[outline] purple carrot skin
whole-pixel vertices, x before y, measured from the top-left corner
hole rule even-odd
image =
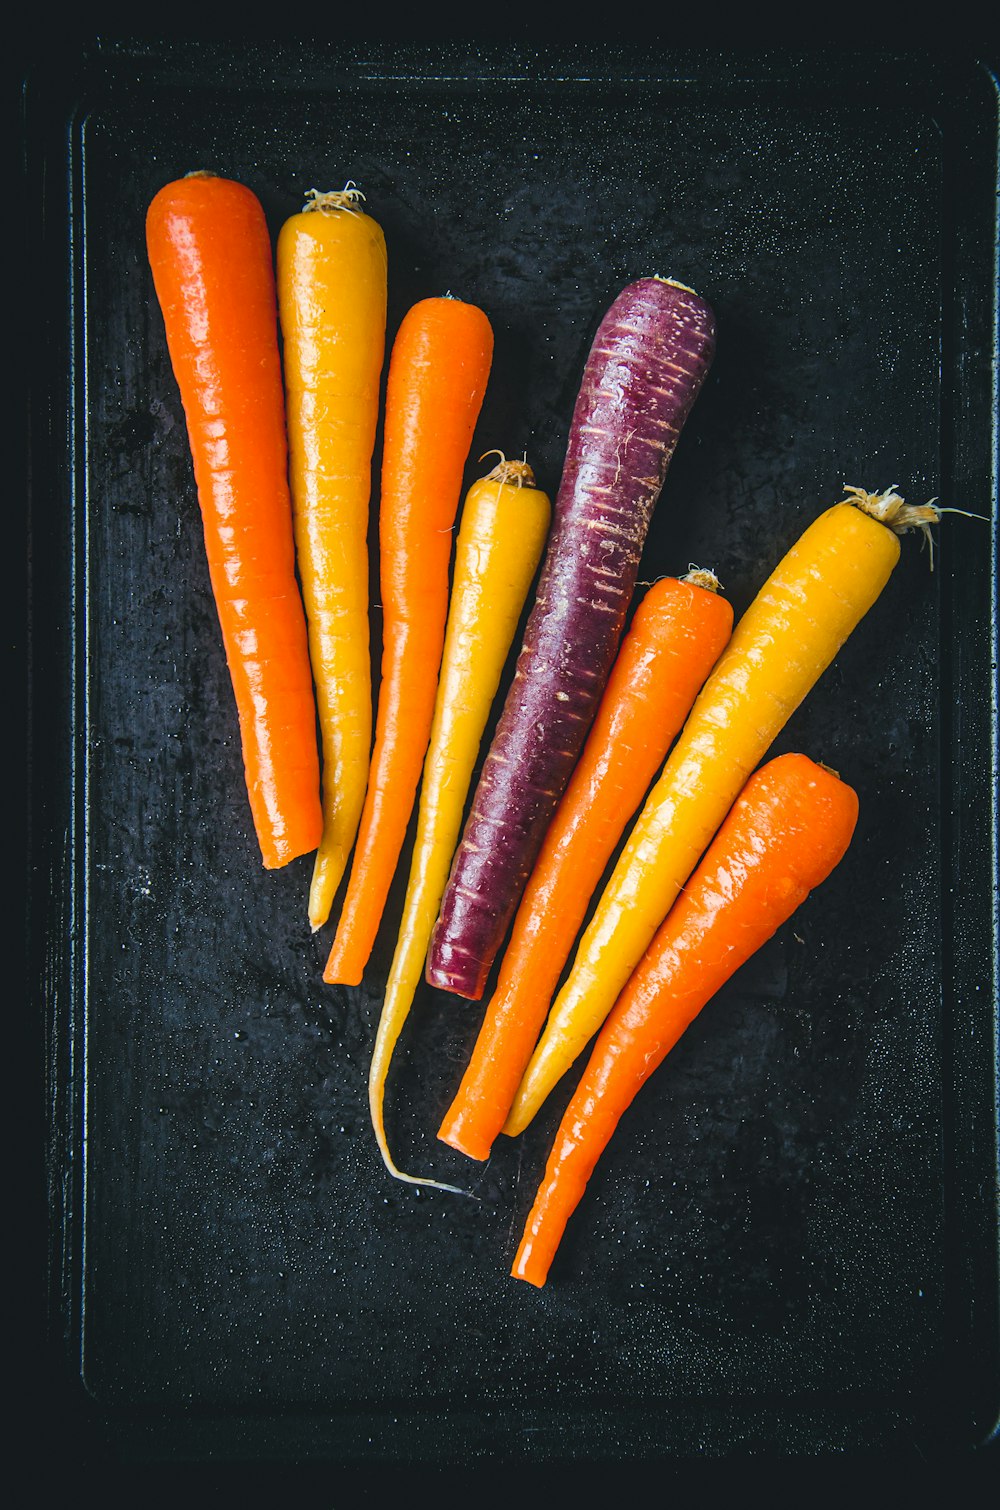
[[[548,826],[581,749],[616,653],[634,588],[651,515],[683,425],[706,376],[714,352],[715,324],[710,306],[688,287],[662,278],[643,278],[625,287],[605,315],[591,348],[574,410],[547,553],[510,691],[484,764],[432,937],[425,976],[431,984],[470,999],[479,999]]]

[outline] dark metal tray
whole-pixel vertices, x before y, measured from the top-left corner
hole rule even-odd
[[[26,96],[28,287],[45,294],[28,364],[31,487],[29,1002],[46,1042],[50,1385],[81,1431],[132,1462],[541,1465],[863,1454],[933,1457],[977,1450],[997,1422],[995,728],[996,80],[970,57],[768,53],[154,44],[114,41],[32,71]],[[401,899],[402,871],[363,987],[322,986],[330,928],[311,938],[304,914],[309,861],[264,874],[249,829],[231,701],[208,586],[182,418],[144,255],[143,212],[159,185],[197,166],[242,179],[260,195],[274,232],[310,188],[360,183],[390,247],[390,334],[413,299],[449,289],[484,305],[496,329],[496,364],[473,451],[524,452],[553,491],[582,364],[600,313],[629,278],[658,271],[694,284],[716,307],[719,355],[678,450],[651,532],[642,577],[703,564],[717,570],[738,614],[813,513],[856,483],[993,517],[944,517],[933,557],[909,536],[893,581],[776,745],[823,758],[858,789],[862,813],[851,852],[831,880],[709,1006],[620,1125],[541,1292],[512,1281],[507,1270],[570,1081],[530,1132],[475,1166],[435,1140],[481,1010],[427,989],[419,998],[394,1063],[387,1112],[400,1163],[469,1186],[476,1200],[398,1185],[385,1174],[367,1120],[365,1073]]]

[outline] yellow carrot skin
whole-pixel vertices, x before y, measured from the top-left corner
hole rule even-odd
[[[278,299],[283,340],[291,483],[297,559],[307,617],[323,755],[322,790],[324,826],[314,865],[308,907],[313,930],[326,922],[356,834],[367,784],[372,732],[372,710],[368,607],[368,538],[371,474],[385,343],[388,260],[383,232],[375,220],[360,209],[358,192],[350,185],[340,194],[312,194],[304,209],[282,225],[277,244]]]
[[[537,487],[527,463],[502,461],[488,476],[475,482],[466,494],[457,541],[453,586],[429,746],[424,765],[415,841],[401,924],[388,981],[370,1067],[369,1100],[372,1123],[383,1159],[390,1174],[409,1183],[440,1185],[436,1182],[399,1171],[389,1151],[384,1124],[384,1090],[392,1053],[420,983],[429,942],[461,828],[465,804],[482,737],[527,593],[538,565],[552,515],[549,497]]]
[[[596,1033],[755,766],[886,585],[900,554],[897,532],[916,527],[926,530],[938,513],[929,505],[910,509],[892,490],[880,496],[849,488],[852,497],[819,515],[777,566],[740,621],[728,645],[703,688],[620,857],[579,946],[570,975],[554,1003],[503,1130],[513,1136],[527,1126],[550,1091]]]

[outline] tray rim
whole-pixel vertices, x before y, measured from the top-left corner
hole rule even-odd
[[[40,896],[37,874],[29,890],[33,900],[26,919],[29,926],[28,996],[46,1016],[49,1040],[57,1046],[46,1053],[44,1066],[50,1101],[49,1200],[62,1200],[51,1182],[73,1162],[70,1152],[80,1106],[58,1101],[66,1095],[64,1072],[71,1045],[79,1031],[78,1006],[81,983],[73,960],[46,958],[46,936],[64,929],[70,938],[76,937],[80,921],[71,915],[55,915]],[[87,111],[94,108],[94,101],[113,98],[119,89],[132,90],[134,76],[128,71],[136,60],[134,43],[101,44],[75,61],[69,71],[72,78],[48,76],[43,84],[36,79],[29,90],[33,103],[26,113],[27,163],[50,162],[68,145],[70,155],[66,206],[79,211],[79,129]],[[412,76],[422,85],[463,87],[467,79],[456,80],[441,71],[456,57],[467,55],[460,46],[450,52],[439,49],[398,50],[386,47],[376,68],[392,65],[416,70]],[[602,82],[612,89],[620,86],[623,78],[636,81],[641,74],[653,86],[688,87],[692,70],[712,68],[716,61],[705,53],[691,54],[685,51],[676,72],[685,71],[685,84],[666,73],[649,75],[649,63],[636,52],[618,56],[616,73]],[[61,1253],[54,1258],[48,1301],[50,1334],[63,1332],[72,1283],[61,1250],[72,1225],[72,1215],[65,1211],[52,1240]],[[907,53],[900,56],[912,72],[909,82],[897,80],[896,89],[922,87],[929,99],[936,94],[941,108],[955,68],[947,60],[937,69],[928,70],[925,56]],[[996,1150],[997,1084],[995,1065],[991,1093],[979,1082],[976,1109],[978,1121],[975,1155],[992,1134],[992,1147]],[[158,68],[193,68],[194,61],[184,43],[161,48],[155,44],[143,44],[140,50],[145,66],[154,73]],[[952,395],[950,424],[953,464],[959,469],[968,462],[970,415],[959,411],[962,395]],[[757,82],[764,73],[777,85],[780,75],[792,74],[811,58],[809,53],[779,53],[764,51],[758,56]],[[989,1234],[983,1229],[989,1214],[966,1209],[956,1214],[978,1241],[986,1239],[983,1257],[984,1269],[972,1291],[979,1295],[991,1261],[995,1280],[996,1252],[987,1253]],[[976,62],[966,68],[966,76],[992,88],[991,140],[981,144],[984,157],[992,157],[993,179],[996,183],[996,77]],[[968,281],[985,247],[971,235],[956,248],[955,275],[958,285]],[[80,508],[71,484],[80,464],[85,439],[78,430],[70,429],[64,440],[70,459],[70,491],[66,500],[71,516]],[[337,49],[331,59],[356,87],[377,87],[382,74],[375,72],[369,80],[359,80],[351,65],[357,65],[359,50]],[[996,576],[991,581],[993,621],[993,672],[991,701],[980,700],[979,710],[984,729],[998,706],[995,670],[996,654]],[[979,920],[982,948],[988,929],[992,929],[993,1025],[997,1023],[996,903],[990,915]],[[972,692],[984,662],[981,656],[966,663],[958,680],[958,691]],[[71,826],[83,823],[81,788],[72,789],[72,771],[66,772],[70,790],[67,815]],[[57,568],[70,582],[82,565],[79,539]],[[564,55],[551,53],[540,69],[536,54],[534,78],[556,75],[566,64]],[[970,1066],[962,1061],[958,1034],[951,1046],[951,1073],[967,1074]],[[979,870],[985,880],[991,858],[995,863],[996,807],[994,795],[992,853],[982,854]],[[985,1421],[982,1441],[997,1438],[997,1404],[994,1396],[992,1421]],[[485,74],[494,78],[501,58],[480,51]],[[30,871],[38,871],[39,854],[28,839],[24,847]],[[996,431],[993,427],[992,496],[996,507],[997,488]],[[952,983],[952,1013],[961,1013],[962,983]],[[44,204],[49,217],[49,247],[58,239],[50,199]],[[80,341],[77,304],[68,315],[74,343]],[[54,853],[55,833],[48,834],[46,848],[50,868],[60,863]],[[956,771],[957,732],[950,730],[951,763],[947,769]],[[59,663],[59,675],[71,683],[76,673],[72,664]],[[994,793],[998,769],[995,730],[991,742]],[[996,354],[996,284],[993,278],[993,358]],[[26,191],[30,211],[37,215],[41,207],[35,195]],[[987,1327],[996,1320],[996,1295],[994,1291],[992,1311],[985,1318]],[[36,375],[29,385],[32,400],[37,400],[39,381]],[[40,987],[42,959],[49,975],[49,985]],[[51,389],[47,389],[49,421],[53,421]],[[85,639],[85,625],[78,620],[75,633]],[[953,138],[959,129],[952,119],[947,127]],[[600,54],[606,68],[612,68],[605,49]],[[369,46],[361,49],[370,59],[377,50]],[[61,977],[58,988],[52,987],[53,971]],[[980,103],[980,122],[987,114],[985,102]],[[995,222],[992,233],[992,251],[997,249]],[[745,55],[741,58],[748,74],[753,70]],[[585,87],[585,81],[576,79],[570,87]],[[855,88],[864,89],[864,78],[855,80]],[[523,55],[526,65],[532,55],[530,49]],[[953,582],[949,589],[954,596],[959,590]],[[510,68],[508,48],[503,66]],[[423,61],[413,61],[418,52]],[[178,87],[189,87],[178,79]],[[591,54],[591,68],[597,54]],[[128,75],[124,81],[118,70]],[[62,1353],[62,1340],[56,1351]]]

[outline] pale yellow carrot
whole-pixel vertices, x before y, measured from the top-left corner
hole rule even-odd
[[[534,485],[534,477],[526,462],[503,461],[486,476],[472,485],[466,496],[457,540],[453,587],[429,745],[424,765],[417,828],[401,925],[390,971],[370,1067],[369,1102],[374,1131],[386,1167],[393,1176],[411,1183],[437,1185],[441,1182],[401,1173],[390,1154],[384,1123],[384,1090],[392,1053],[415,996],[461,826],[466,799],[481,740],[521,611],[541,555],[552,512],[548,496]]]

